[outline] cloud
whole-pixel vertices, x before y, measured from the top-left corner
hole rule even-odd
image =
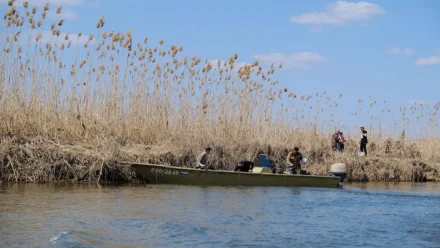
[[[424,100],[409,100],[409,103],[412,105],[425,105],[428,103]]]
[[[334,3],[326,4],[325,11],[319,12],[312,12],[306,13],[296,16],[290,17],[290,22],[298,24],[321,25],[341,25],[347,22],[360,20],[369,19],[374,16],[378,15],[382,15],[386,13],[384,9],[381,6],[374,4],[368,2],[362,1],[356,3],[343,1],[338,1]]]
[[[279,53],[259,54],[253,56],[253,58],[263,62],[278,64],[281,63],[283,64],[283,68],[290,69],[307,69],[312,67],[312,63],[326,62],[328,59],[324,56],[318,53],[306,52],[300,52],[287,55]]]
[[[421,58],[416,60],[415,63],[417,65],[423,66],[426,65],[431,65],[440,64],[440,56],[430,56],[432,57]]]
[[[252,65],[250,63],[242,62],[238,63],[235,65],[236,70],[237,69],[238,71],[238,69],[247,65]]]
[[[23,2],[28,2],[30,6],[43,6],[47,3],[48,3],[51,5],[73,6],[77,6],[82,4],[88,0],[16,0],[14,3],[15,6],[22,6]],[[7,4],[8,2],[8,0],[0,0],[0,4]]]
[[[79,17],[77,13],[71,10],[69,10],[63,9],[60,14],[56,14],[56,12],[54,11],[50,11],[48,15],[50,18],[55,19],[73,20],[77,20]]]
[[[417,65],[422,66],[431,65],[440,64],[440,49],[436,50],[436,55],[429,57],[421,58],[417,59],[414,63]]]
[[[34,44],[40,43],[41,44],[47,44],[47,43],[60,46],[64,43],[66,46],[70,41],[72,46],[81,45],[88,43],[89,44],[93,44],[97,42],[96,38],[94,38],[90,41],[88,42],[89,38],[89,35],[83,33],[80,37],[79,34],[73,33],[60,33],[59,37],[53,35],[51,31],[43,31],[41,32],[37,32],[39,33],[33,32],[31,34],[31,39]],[[23,34],[19,36],[22,42],[27,42],[27,38],[29,34],[30,33],[23,33]],[[38,41],[37,43],[36,39],[39,35],[40,33],[40,37]],[[66,35],[68,36],[68,40],[65,40]]]
[[[24,2],[28,2],[31,9],[33,6],[42,7],[47,3],[51,4],[48,13],[48,17],[52,19],[77,20],[79,16],[76,12],[71,9],[65,8],[68,7],[73,8],[85,5],[90,8],[100,8],[100,0],[15,0],[14,6],[22,7]],[[64,6],[60,14],[55,13],[57,6]],[[0,0],[0,5],[7,5],[9,0]]]
[[[411,55],[415,52],[411,49],[409,48],[399,49],[401,48],[391,48],[385,51],[390,54],[404,55],[406,56]]]
[[[230,70],[229,63],[223,60],[213,59],[211,60],[209,60],[209,62],[214,70],[218,70],[219,66],[218,65],[218,61],[220,61],[220,69],[221,69],[225,70],[226,68],[229,70]],[[233,70],[236,71],[237,71],[242,67],[246,65],[251,65],[250,63],[242,62],[238,62],[240,63],[235,63],[234,66]]]

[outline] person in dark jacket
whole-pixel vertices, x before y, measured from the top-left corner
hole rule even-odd
[[[360,152],[363,152],[366,157],[367,155],[367,148],[366,148],[368,141],[367,135],[367,131],[363,128],[365,127],[362,127],[360,128],[361,132],[360,149]]]
[[[235,165],[234,171],[248,172],[252,170],[253,170],[254,164],[254,162],[243,160],[238,162],[236,166]]]

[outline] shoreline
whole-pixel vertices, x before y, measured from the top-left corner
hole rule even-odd
[[[139,183],[143,181],[132,169],[117,161],[130,161],[160,164],[169,164],[179,167],[190,167],[194,163],[197,152],[187,150],[178,152],[172,149],[163,149],[163,145],[154,146],[134,143],[121,145],[110,139],[106,142],[107,146],[101,147],[91,142],[83,142],[73,143],[36,136],[27,137],[15,135],[3,135],[0,144],[1,148],[0,153],[0,181],[6,182],[43,183],[59,182],[72,183]],[[348,174],[345,182],[413,182],[440,181],[440,163],[426,162],[417,158],[401,158],[393,156],[381,157],[376,156],[366,157],[358,157],[348,154],[328,154],[324,156],[309,156],[310,164],[303,167],[313,175],[327,175],[331,164],[338,162],[348,163]],[[225,152],[226,147],[217,147],[211,161],[216,164],[216,169],[233,170],[234,162],[246,157],[245,154],[232,156]],[[278,148],[267,146],[261,146],[254,149],[268,153],[273,161],[277,162],[284,161],[285,154],[288,150],[284,148]],[[311,155],[317,152],[315,151],[305,153]]]

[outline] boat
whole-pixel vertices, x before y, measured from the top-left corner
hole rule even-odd
[[[252,172],[229,171],[223,170],[209,170],[171,166],[165,165],[144,163],[124,162],[130,165],[138,175],[146,179],[147,183],[158,184],[172,184],[189,185],[212,186],[285,186],[308,187],[319,187],[334,188],[341,187],[346,174],[338,171],[327,176],[288,174],[280,174],[272,173],[271,169],[265,166],[255,166]],[[339,171],[341,166],[339,166]]]

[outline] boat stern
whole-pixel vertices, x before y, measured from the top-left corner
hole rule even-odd
[[[336,163],[331,165],[330,174],[331,175],[338,177],[339,177],[338,187],[343,187],[343,184],[345,179],[347,175],[347,164],[343,163]]]

